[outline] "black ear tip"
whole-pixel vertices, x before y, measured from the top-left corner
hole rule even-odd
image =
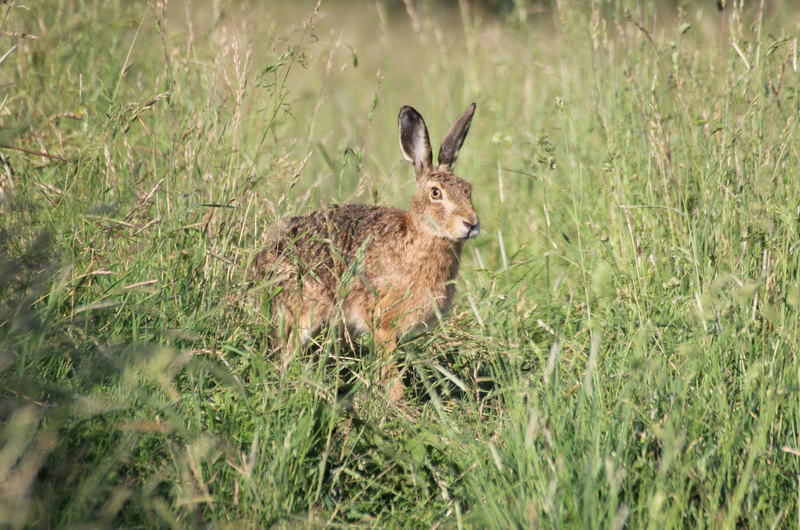
[[[476,109],[476,104],[474,101],[469,107],[467,111],[470,114],[468,115],[473,115]]]
[[[403,106],[400,111],[398,118],[398,122],[401,129],[410,130],[420,125],[424,126],[424,121],[421,115],[413,107],[407,106]]]
[[[409,117],[416,117],[421,115],[412,107],[410,106],[403,106],[400,110],[399,115],[399,119],[403,119],[408,116]]]

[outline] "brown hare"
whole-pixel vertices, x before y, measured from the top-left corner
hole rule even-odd
[[[470,184],[453,174],[453,168],[468,132],[476,107],[474,102],[448,131],[441,145],[437,166],[432,163],[432,151],[425,122],[415,109],[405,105],[399,112],[399,138],[404,157],[414,164],[416,188],[409,211],[382,206],[349,204],[333,205],[289,220],[279,227],[255,258],[253,273],[257,279],[271,278],[274,283],[272,302],[275,316],[280,315],[279,331],[284,347],[284,368],[289,360],[289,351],[293,346],[306,344],[323,326],[339,323],[352,335],[374,332],[374,342],[387,359],[402,336],[427,330],[451,307],[456,290],[455,284],[463,242],[480,234],[480,222],[472,204]],[[393,363],[385,367],[382,373],[390,401],[401,399],[404,389]]]

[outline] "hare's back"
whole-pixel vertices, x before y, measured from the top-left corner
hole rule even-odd
[[[291,262],[296,266],[306,270],[316,270],[322,268],[332,272],[345,262],[349,262],[361,252],[371,253],[373,248],[377,246],[384,249],[389,245],[403,239],[408,229],[407,212],[393,208],[370,205],[345,204],[329,206],[301,216],[293,217],[282,225],[275,236],[268,241],[257,262],[262,270],[278,261]]]

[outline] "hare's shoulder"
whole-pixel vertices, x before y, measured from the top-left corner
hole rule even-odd
[[[353,205],[349,204],[340,206],[338,216],[343,232],[352,232],[354,240],[360,245],[368,236],[373,241],[402,239],[408,231],[410,222],[408,212],[390,207],[370,205]]]

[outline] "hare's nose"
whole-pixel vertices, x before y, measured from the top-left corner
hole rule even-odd
[[[464,226],[467,230],[467,238],[471,238],[475,237],[479,234],[480,230],[480,222],[475,223],[471,223],[465,220],[462,220]]]

